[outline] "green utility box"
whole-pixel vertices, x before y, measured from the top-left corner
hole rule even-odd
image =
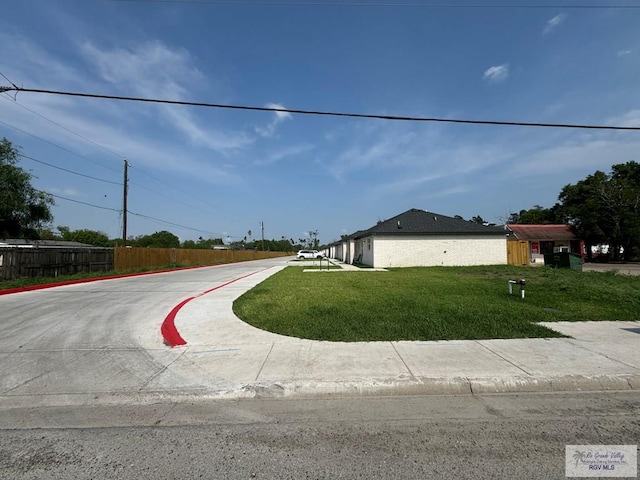
[[[555,268],[568,268],[576,270],[582,271],[582,259],[580,255],[575,253],[560,252],[558,253],[550,253],[544,254],[544,258],[545,266],[549,266]]]

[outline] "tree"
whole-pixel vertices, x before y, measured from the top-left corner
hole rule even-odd
[[[484,219],[480,216],[479,215],[472,217],[471,222],[479,224],[483,224],[486,223]]]
[[[530,210],[522,210],[518,213],[511,213],[508,220],[508,223],[521,224],[547,224],[564,223],[558,211],[558,207],[556,206],[549,208],[545,208],[539,205],[535,205]]]
[[[305,238],[300,238],[299,241],[301,248],[312,249],[319,249],[319,230],[311,230],[306,234],[309,235]],[[292,244],[295,242],[291,242]]]
[[[558,210],[575,228],[577,233],[585,242],[587,249],[587,255],[591,256],[591,247],[601,243],[608,244],[613,260],[620,260],[622,251],[625,260],[630,260],[637,252],[640,247],[640,164],[632,161],[625,164],[613,165],[610,174],[598,171],[573,185],[566,185],[560,192]]]
[[[624,164],[612,165],[611,181],[614,186],[612,190],[616,192],[618,199],[620,211],[620,244],[624,251],[624,257],[626,261],[636,257],[640,254],[640,164],[634,161],[630,161]]]
[[[159,232],[155,232],[150,235],[142,235],[134,238],[132,243],[139,247],[162,248],[179,248],[180,244],[179,238],[170,232],[166,231],[161,231]]]
[[[0,141],[0,238],[23,238],[38,239],[38,229],[53,220],[50,208],[54,203],[52,196],[37,190],[31,185],[32,175],[16,165],[18,161],[19,151],[8,139],[4,138]]]
[[[187,249],[212,249],[216,245],[224,245],[224,242],[222,238],[216,238],[204,239],[203,237],[199,237],[197,241],[187,240],[182,243],[181,247]]]
[[[106,233],[87,229],[81,229],[72,231],[66,226],[59,226],[57,228],[60,233],[60,238],[65,241],[72,241],[102,247],[113,247],[113,241],[109,239]]]

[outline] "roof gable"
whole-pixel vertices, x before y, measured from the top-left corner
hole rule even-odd
[[[413,234],[442,235],[448,234],[459,235],[505,235],[505,231],[502,227],[486,226],[473,222],[447,216],[418,209],[411,209],[388,220],[381,222],[367,230],[361,231],[354,235],[355,238],[361,238],[366,236],[383,234],[388,235],[409,235]]]

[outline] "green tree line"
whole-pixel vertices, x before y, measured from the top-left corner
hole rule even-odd
[[[562,188],[556,204],[548,209],[538,205],[529,210],[522,210],[518,213],[511,213],[507,223],[536,224],[559,223],[572,225],[577,237],[585,241],[587,256],[591,259],[592,247],[604,244],[608,245],[611,259],[615,261],[621,260],[630,261],[640,257],[640,164],[632,160],[623,164],[614,164],[608,173],[597,171],[574,184],[569,184]]]

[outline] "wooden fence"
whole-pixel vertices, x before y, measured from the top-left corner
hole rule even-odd
[[[509,265],[522,266],[530,266],[529,245],[527,241],[523,241],[515,239],[508,239],[507,242],[507,260]]]
[[[114,269],[118,271],[140,269],[144,268],[165,267],[176,265],[184,266],[209,265],[279,257],[293,255],[293,252],[246,251],[230,250],[210,250],[188,249],[156,248],[116,247],[114,257]]]
[[[0,281],[29,277],[57,277],[63,275],[108,271],[123,271],[178,266],[187,266],[210,265],[280,257],[294,254],[290,252],[270,252],[252,251],[143,248],[115,247],[117,248],[33,248],[1,247],[0,252]]]
[[[0,280],[12,280],[25,277],[57,277],[61,275],[71,275],[79,273],[87,273],[113,270],[114,254],[113,249],[107,248],[31,248],[1,247],[0,252]]]

